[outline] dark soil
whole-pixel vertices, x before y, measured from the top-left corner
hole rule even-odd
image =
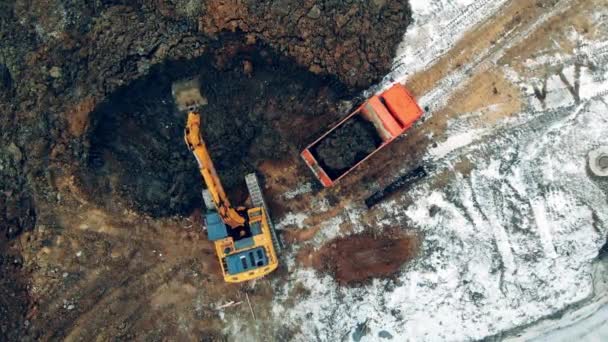
[[[405,263],[415,258],[419,249],[419,240],[417,236],[395,232],[390,236],[388,231],[386,236],[377,237],[366,234],[345,237],[336,239],[325,244],[314,256],[312,266],[320,271],[331,273],[341,285],[356,284],[374,278],[389,278],[398,272]]]
[[[18,341],[26,328],[25,317],[28,307],[29,302],[26,284],[23,279],[22,269],[23,265],[23,261],[17,251],[7,248],[6,243],[0,237],[0,341]]]
[[[121,277],[113,287],[149,283],[139,276],[147,271],[136,256],[133,263],[104,263],[103,273],[84,289],[69,281],[56,282],[50,275],[66,261],[48,262],[48,256],[40,251],[51,241],[69,239],[80,245],[85,252],[98,250],[99,245],[131,245],[131,238],[120,239],[110,235],[88,236],[76,226],[49,224],[54,228],[42,233],[43,218],[80,216],[81,196],[87,196],[100,204],[127,202],[134,210],[159,216],[182,214],[197,206],[200,181],[193,158],[185,150],[181,136],[183,118],[175,116],[168,86],[174,78],[199,73],[210,104],[205,110],[211,129],[204,132],[225,184],[238,190],[243,171],[252,170],[258,160],[287,154],[338,116],[336,101],[345,93],[337,79],[352,91],[371,85],[389,70],[394,51],[411,19],[408,2],[400,0],[361,2],[325,0],[313,1],[288,0],[272,1],[203,0],[143,1],[130,0],[100,1],[50,1],[0,0],[0,124],[0,244],[1,269],[0,278],[0,340],[36,340],[38,335],[62,336],[81,328],[90,338],[115,339],[119,335],[172,339],[173,327],[156,334],[149,329],[170,320],[173,311],[166,309],[167,317],[154,316],[147,325],[133,328],[133,323],[146,309],[147,292],[136,289],[127,296],[132,303],[109,295],[112,278]],[[37,301],[62,302],[77,293],[93,303],[103,297],[112,310],[95,310],[94,320],[79,321],[87,312],[71,311],[70,315],[52,305],[40,306],[26,327],[25,313],[30,305],[24,292],[31,278],[43,279],[36,292]],[[26,250],[32,257],[19,267],[5,266]],[[164,232],[147,232],[146,244],[165,240]],[[79,272],[93,269],[97,257],[78,265]],[[39,244],[17,242],[24,231]],[[226,39],[226,31],[238,35],[238,44]],[[116,325],[121,327],[121,334],[108,327]]]
[[[372,123],[364,119],[359,115],[355,115],[343,125],[333,131],[316,145],[312,149],[313,153],[330,178],[335,179],[358,163],[381,145],[382,140]]]
[[[244,188],[244,175],[255,170],[257,163],[264,160],[280,160],[297,153],[300,142],[291,135],[282,137],[276,125],[286,126],[296,117],[307,117],[311,122],[328,113],[335,118],[336,112],[330,107],[343,97],[352,96],[340,82],[315,75],[276,54],[272,49],[259,44],[248,46],[237,36],[222,38],[235,54],[228,60],[222,61],[220,71],[216,56],[207,55],[191,61],[171,61],[154,67],[148,76],[118,90],[94,110],[89,131],[90,147],[84,153],[86,166],[81,173],[82,186],[91,189],[92,200],[103,202],[113,201],[117,196],[128,200],[136,210],[142,210],[154,216],[188,214],[192,209],[200,206],[200,192],[203,183],[194,158],[183,142],[184,113],[177,113],[171,94],[171,82],[188,77],[199,77],[203,94],[208,98],[208,105],[202,108],[202,130],[213,160],[225,187],[236,197],[243,194],[238,189]]]

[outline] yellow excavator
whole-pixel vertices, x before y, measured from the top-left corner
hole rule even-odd
[[[242,282],[260,278],[274,271],[278,266],[278,253],[282,248],[268,214],[267,206],[263,198],[257,177],[254,173],[246,175],[245,180],[249,191],[252,207],[232,207],[216,171],[200,132],[201,123],[200,108],[207,104],[207,99],[200,93],[200,83],[196,80],[175,82],[172,86],[172,93],[179,111],[188,113],[184,136],[186,144],[197,160],[200,172],[206,185],[206,189],[202,191],[203,201],[207,210],[205,216],[208,238],[214,242],[217,255],[219,259],[225,282],[233,283]]]

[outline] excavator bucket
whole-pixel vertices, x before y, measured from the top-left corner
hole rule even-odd
[[[172,84],[172,94],[177,107],[181,111],[193,111],[207,104],[207,100],[201,93],[199,79],[190,79],[188,80],[177,81]]]

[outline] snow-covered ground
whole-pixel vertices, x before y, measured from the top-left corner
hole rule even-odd
[[[587,174],[585,164],[587,151],[599,144],[608,144],[607,97],[594,99],[576,106],[568,106],[546,112],[522,113],[520,125],[494,134],[492,139],[482,139],[454,152],[442,161],[447,168],[463,154],[477,164],[468,177],[459,175],[448,187],[432,191],[425,184],[413,189],[416,204],[408,208],[399,207],[399,199],[383,204],[387,217],[381,220],[391,226],[404,221],[412,223],[425,234],[424,257],[402,274],[396,282],[379,280],[360,288],[340,288],[329,275],[321,277],[310,270],[298,270],[290,275],[304,284],[312,293],[290,310],[283,310],[278,297],[274,314],[302,325],[302,340],[317,335],[322,340],[338,340],[364,322],[370,331],[362,340],[376,341],[383,330],[399,340],[443,340],[458,341],[483,338],[526,325],[593,296],[592,263],[605,240],[608,229],[607,195]],[[488,153],[496,157],[487,160]]]
[[[586,302],[581,305],[565,310],[560,317],[545,319],[512,336],[508,341],[527,340],[532,340],[542,342],[595,341],[599,342],[608,340],[608,262],[604,261],[595,263],[593,273],[595,294]]]
[[[463,36],[465,32],[493,14],[504,4],[507,0],[411,0],[410,3],[413,14],[414,23],[408,29],[403,40],[398,49],[395,60],[393,71],[387,75],[381,84],[389,84],[395,81],[400,81],[415,73],[423,70],[434,62],[447,51]]]
[[[278,290],[272,307],[276,322],[301,328],[297,340],[339,341],[344,340],[376,341],[391,338],[395,341],[453,341],[474,340],[492,336],[508,336],[518,339],[564,340],[605,337],[607,332],[595,328],[607,322],[608,313],[605,283],[599,284],[598,274],[606,274],[604,266],[596,259],[608,233],[608,181],[590,177],[586,165],[587,152],[601,145],[608,145],[608,42],[586,41],[582,42],[572,55],[543,55],[526,63],[530,69],[550,63],[564,63],[563,75],[548,75],[545,101],[535,98],[534,90],[543,80],[525,77],[508,68],[503,69],[510,81],[522,89],[523,109],[518,115],[487,125],[471,119],[476,113],[465,113],[448,123],[447,139],[428,151],[425,160],[453,175],[447,186],[438,189],[422,181],[407,193],[416,203],[406,207],[400,197],[381,204],[383,210],[377,221],[381,226],[394,227],[406,223],[423,233],[422,257],[402,271],[397,280],[374,280],[371,284],[352,288],[338,286],[332,278],[309,269],[296,268],[293,261],[289,262],[289,281]],[[386,77],[380,88],[428,67],[474,25],[496,12],[504,1],[443,0],[423,1],[412,0],[415,22],[406,34],[392,73]],[[347,219],[356,226],[363,213],[356,208],[347,208],[343,214],[315,239],[327,240],[338,234],[339,223]],[[310,292],[287,309],[285,302],[294,283],[300,283]],[[293,214],[278,225],[296,224],[303,227],[306,214]],[[461,174],[454,166],[465,159],[471,162],[472,170]],[[542,320],[557,313],[564,314],[561,320]],[[587,335],[587,329],[596,329],[595,335]]]

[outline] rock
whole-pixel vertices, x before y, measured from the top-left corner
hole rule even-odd
[[[13,142],[12,142],[7,146],[7,151],[16,163],[21,163],[23,159],[23,155],[19,147]]]
[[[60,78],[62,75],[62,70],[60,67],[54,66],[49,70],[49,75],[54,78]]]
[[[277,14],[284,16],[289,14],[290,12],[290,0],[274,0],[272,6],[272,11]]]
[[[334,131],[321,141],[318,146],[314,148],[322,163],[326,166],[327,170],[331,177],[338,176],[361,160],[375,150],[381,141],[374,127],[370,122],[355,116],[354,118]]]
[[[387,1],[388,0],[372,0],[372,2],[376,7],[381,8],[385,6]]]
[[[323,70],[320,66],[315,64],[316,65],[312,65],[309,69],[309,71],[315,74],[320,74]]]
[[[253,65],[251,61],[247,60],[243,61],[243,70],[244,74],[248,75],[250,77],[253,72]]]
[[[255,35],[253,34],[247,34],[246,37],[246,44],[249,45],[255,45],[257,41],[257,39]]]
[[[155,203],[162,202],[167,195],[167,184],[159,180],[155,179],[146,184],[141,183],[141,189],[145,194],[145,198],[149,201]]]
[[[352,340],[356,342],[360,342],[362,338],[368,334],[369,332],[369,328],[367,324],[367,319],[365,322],[359,323],[352,334]]]
[[[307,17],[313,19],[319,19],[321,15],[321,11],[319,7],[316,5],[314,5],[307,14]]]
[[[137,62],[137,69],[139,73],[144,74],[150,69],[151,65],[150,60],[145,58],[143,58]]]

